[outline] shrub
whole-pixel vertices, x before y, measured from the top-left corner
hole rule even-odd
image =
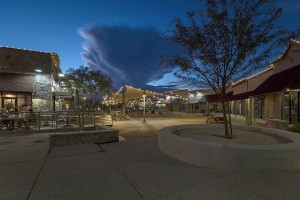
[[[287,130],[293,132],[300,133],[300,124],[296,124],[298,125],[295,125],[291,127],[287,128]]]
[[[213,117],[215,115],[208,110],[204,113],[204,116],[209,117]]]

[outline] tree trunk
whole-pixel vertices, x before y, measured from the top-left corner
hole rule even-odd
[[[229,102],[227,99],[228,114],[229,122],[229,127],[231,139],[233,136],[232,128],[231,117],[231,112]]]
[[[225,136],[226,138],[230,138],[230,135],[228,129],[228,123],[226,123],[227,121],[227,114],[226,110],[228,109],[226,109],[225,100],[223,96],[221,100],[222,101],[223,115],[224,122]]]
[[[221,98],[223,110],[224,127],[225,131],[225,137],[227,138],[231,138],[230,134],[229,133],[227,119],[227,114],[226,110],[227,112],[226,99],[227,99],[226,96],[226,89],[225,84],[223,84],[221,92]]]

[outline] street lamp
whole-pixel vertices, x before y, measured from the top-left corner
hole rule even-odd
[[[142,94],[143,100],[143,115],[144,119],[143,122],[145,123],[146,122],[145,117],[145,99],[146,95],[145,94],[145,90],[143,96]]]

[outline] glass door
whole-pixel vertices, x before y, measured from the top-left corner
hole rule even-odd
[[[296,124],[300,122],[300,91],[289,91],[291,92],[286,92],[284,100],[284,119],[287,120],[292,124]]]
[[[291,101],[290,103],[291,107],[289,108],[291,108],[290,115],[291,113],[290,119],[291,117],[291,122],[292,124],[296,124],[299,123],[299,91],[294,91],[290,93],[291,97]]]

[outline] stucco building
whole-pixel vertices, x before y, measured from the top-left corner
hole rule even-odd
[[[231,102],[232,106],[232,113],[250,117],[254,119],[277,119],[286,120],[293,124],[300,123],[300,108],[299,104],[300,96],[300,41],[292,40],[283,54],[277,59],[270,63],[270,68],[253,76],[233,84],[233,99],[236,100]]]
[[[248,78],[239,81],[232,84],[227,91],[228,97],[230,101],[231,113],[237,116],[243,116],[247,118],[250,124],[259,119],[265,119],[263,120],[274,119],[287,120],[289,123],[294,124],[300,123],[300,41],[292,40],[291,41],[284,53],[277,59],[271,62],[269,68]],[[186,108],[184,111],[188,111],[195,110],[200,111],[206,110],[221,111],[221,108],[218,97],[209,89],[201,89],[193,91],[184,90],[182,91],[173,91],[174,94],[180,93],[186,99],[184,103]]]

